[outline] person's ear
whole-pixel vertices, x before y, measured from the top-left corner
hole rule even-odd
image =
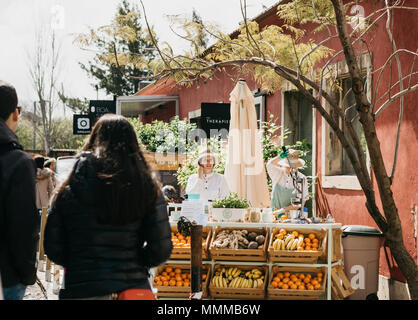
[[[19,117],[19,112],[17,108],[12,112],[11,117],[12,115],[12,120],[15,122],[17,122]]]

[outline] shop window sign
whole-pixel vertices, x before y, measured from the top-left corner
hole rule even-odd
[[[73,134],[77,134],[86,135],[91,133],[91,130],[98,119],[105,114],[110,113],[116,114],[116,97],[112,100],[89,100],[89,113],[86,115],[73,115]]]
[[[110,113],[116,113],[116,100],[90,100],[89,105],[89,113],[90,117],[93,122],[93,125],[99,118],[105,114]]]
[[[90,134],[92,128],[92,124],[91,119],[89,115],[73,115],[73,134],[80,135],[85,135]]]
[[[227,139],[227,131],[229,130],[230,120],[230,103],[201,103],[201,127],[204,132],[208,138],[221,134],[223,139]]]

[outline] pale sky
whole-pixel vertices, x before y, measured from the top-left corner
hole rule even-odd
[[[96,99],[96,91],[90,84],[94,81],[79,67],[78,62],[86,62],[94,54],[82,50],[73,42],[75,35],[86,31],[88,26],[95,28],[109,23],[115,14],[117,6],[120,0],[0,0],[0,37],[2,44],[0,50],[0,79],[8,82],[16,87],[20,101],[31,105],[34,98],[34,91],[31,84],[28,68],[28,53],[35,48],[35,30],[42,20],[50,25],[52,13],[56,8],[62,8],[63,18],[58,26],[57,37],[62,44],[62,69],[60,81],[64,84],[66,94],[74,97]],[[149,22],[153,25],[160,40],[169,42],[174,49],[180,51],[188,45],[185,41],[177,38],[169,28],[169,22],[165,15],[184,14],[191,16],[194,7],[205,22],[219,24],[224,32],[231,32],[238,28],[239,22],[243,20],[241,13],[239,0],[143,0]],[[277,0],[247,0],[247,15],[251,18],[264,11],[263,6],[270,7],[279,1]],[[99,99],[108,99],[104,92],[99,92]],[[144,28],[145,21],[141,20]],[[130,0],[131,4],[137,0]]]

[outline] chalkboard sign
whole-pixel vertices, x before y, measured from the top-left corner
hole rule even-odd
[[[229,131],[230,117],[230,103],[201,103],[201,127],[205,132],[208,138],[212,137],[215,135],[222,134],[222,138],[227,138],[227,131]]]

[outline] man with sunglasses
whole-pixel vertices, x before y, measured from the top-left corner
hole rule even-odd
[[[39,238],[39,215],[36,210],[35,191],[35,163],[28,154],[24,152],[15,134],[21,109],[18,105],[17,93],[13,86],[0,80],[0,274],[3,287],[3,295],[5,300],[22,300],[27,286],[36,283],[36,250]]]

